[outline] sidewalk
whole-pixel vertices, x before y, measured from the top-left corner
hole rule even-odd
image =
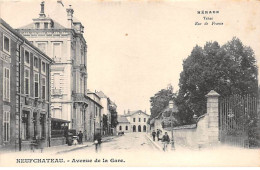
[[[158,150],[163,151],[163,144],[160,140],[159,142],[156,136],[155,141],[153,141],[152,136],[151,134],[147,133],[146,136],[153,144]],[[175,141],[175,150],[173,150],[174,151],[179,150],[183,150],[181,151],[185,150],[189,150],[189,149],[177,144]],[[171,144],[172,143],[168,144],[168,151],[173,151],[171,150]]]
[[[82,149],[88,147],[94,146],[94,142],[88,141],[86,141],[82,143],[84,144],[80,144],[68,146],[67,144],[63,145],[53,146],[49,147],[45,147],[42,151],[42,153],[47,154],[60,154],[69,152]],[[34,152],[31,150],[27,150],[19,152],[17,152],[18,154],[22,153],[41,153],[41,150],[36,148]],[[102,142],[107,142],[117,137],[118,136],[107,136],[102,138]]]

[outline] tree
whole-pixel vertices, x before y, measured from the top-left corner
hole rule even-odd
[[[151,109],[150,107],[151,115],[149,120],[157,116],[161,112],[168,106],[170,100],[175,98],[177,94],[173,93],[173,88],[174,87],[170,86],[166,88],[168,89],[163,89],[158,92],[152,97],[150,99]]]
[[[176,100],[182,120],[187,123],[192,121],[192,116],[195,114],[199,116],[206,113],[206,99],[205,95],[211,90],[214,90],[222,96],[228,96],[232,94],[238,94],[242,95],[249,94],[256,95],[258,86],[257,74],[258,72],[254,52],[250,47],[244,46],[238,38],[234,37],[232,40],[220,47],[217,42],[207,42],[204,47],[195,46],[187,59],[183,61],[183,70],[180,75],[179,85],[180,89]]]
[[[117,112],[115,107],[111,106],[110,105],[109,110],[111,114],[111,127],[114,128],[116,127],[118,123],[117,116]]]

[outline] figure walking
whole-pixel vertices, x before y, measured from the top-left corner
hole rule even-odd
[[[160,138],[160,130],[158,128],[156,133],[157,135],[157,140],[159,141],[160,140],[159,136]]]
[[[154,129],[152,133],[153,141],[155,141],[156,133]]]
[[[101,145],[102,141],[101,134],[99,133],[97,133],[94,138],[95,149],[97,153],[98,152],[101,151]]]
[[[162,138],[163,146],[164,144],[163,150],[166,151],[167,151],[167,147],[170,142],[170,139],[166,131],[165,134]]]

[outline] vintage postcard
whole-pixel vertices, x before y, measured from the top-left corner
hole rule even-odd
[[[43,167],[66,167],[70,166],[85,167],[117,167],[216,166],[260,166],[260,109],[259,98],[260,88],[259,84],[260,40],[260,1],[255,0],[124,0],[0,0],[0,167],[26,167],[30,166]]]

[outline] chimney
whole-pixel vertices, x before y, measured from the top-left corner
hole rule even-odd
[[[39,16],[41,18],[45,18],[46,16],[44,12],[44,1],[42,1],[40,5],[41,5],[41,10]]]
[[[130,109],[128,109],[128,114],[130,114]]]
[[[126,113],[124,109],[124,111],[124,116]]]
[[[67,13],[68,27],[68,28],[72,28],[73,22],[73,15],[74,11],[71,7],[71,5],[68,6],[70,7],[66,9]]]

